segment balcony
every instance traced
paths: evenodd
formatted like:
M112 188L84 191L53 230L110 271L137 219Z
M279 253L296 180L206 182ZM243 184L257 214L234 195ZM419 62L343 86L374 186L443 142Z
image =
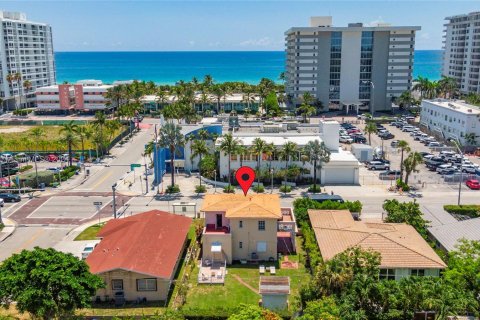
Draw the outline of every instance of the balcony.
M230 234L230 230L229 226L224 226L218 227L214 224L207 224L203 231L203 234L220 234L218 235L225 234Z

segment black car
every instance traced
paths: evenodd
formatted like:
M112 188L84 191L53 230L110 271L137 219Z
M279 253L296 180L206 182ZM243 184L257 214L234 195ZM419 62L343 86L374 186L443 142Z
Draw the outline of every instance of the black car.
M5 193L0 193L0 199L3 199L5 203L6 202L20 202L21 200L20 196L15 194Z
M384 140L394 139L393 138L395 137L392 133L388 132L387 133L379 134L379 137Z
M356 135L352 135L351 138L353 139L354 143L366 143L367 141L367 140L364 136Z
M322 203L322 202L329 201L337 202L342 203L344 202L343 198L341 196L333 194L333 195L326 193L322 193L318 194L310 194L309 193L308 198L314 201Z

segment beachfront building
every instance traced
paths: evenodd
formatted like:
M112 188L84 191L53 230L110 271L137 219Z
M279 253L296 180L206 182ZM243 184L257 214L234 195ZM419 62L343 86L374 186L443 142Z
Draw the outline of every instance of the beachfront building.
M420 124L433 133L444 139L452 138L457 140L463 145L471 145L471 141L467 141L465 138L466 135L475 135L476 139L476 146L480 145L480 108L474 105L468 104L463 101L457 100L435 99L433 100L423 100L421 105Z
M210 111L228 112L235 111L243 114L247 108L250 110L250 114L254 114L259 110L260 100L260 96L252 96L248 97L241 93L234 93L226 95L219 100L214 95L208 94L204 95L200 93L196 93L194 106L197 112ZM161 110L165 105L174 103L177 99L177 97L173 95L168 95L161 100L155 95L147 95L142 98L142 100L145 110L156 111Z
M72 112L78 112L93 113L99 110L106 110L110 109L109 100L106 98L107 90L114 86L104 84L99 80L82 80L74 84L67 84L53 85L36 89L35 93L36 97L36 111L39 112L67 113Z
M381 254L380 273L380 279L397 280L410 276L439 276L446 265L430 246L412 226L402 223L385 223L362 221L355 221L349 210L308 210L309 218L317 240L321 255L324 261L328 261L349 248L359 246L363 249L376 251Z
M457 80L459 89L462 93L480 93L480 84L479 80L480 72L480 12L471 12L471 13L445 17L444 41L443 64L442 75L451 77Z
M286 93L295 105L301 103L302 95L307 92L323 104L324 110L367 111L390 110L394 99L412 87L412 77L416 31L421 29L417 26L392 26L388 24L378 24L374 26L365 26L361 23L352 23L345 27L332 27L332 17L312 17L310 21L310 27L293 27L285 32L287 57L286 64Z
M109 302L113 300L119 305L123 305L123 301L166 301L187 243L187 236L192 220L187 217L157 210L153 210L120 219L113 219L107 222L97 235L101 240L86 260L91 272L101 277L106 286L98 290L96 296L96 300Z
M284 169L286 164L285 160L281 158L279 150L288 142L293 142L298 146L299 152L290 159L289 166L294 165L302 168L302 172L301 177L312 178L314 169L312 163L303 161L301 155L301 149L310 141L318 140L319 142L323 141L331 153L329 163L317 164L317 177L322 184L330 184L355 185L359 183L359 170L360 164L352 153L341 148L339 142L339 123L335 121L323 120L320 123L318 132L300 132L296 130L288 130L285 132L271 133L261 132L251 130L244 131L240 130L233 133L234 138L238 139L240 143L247 148L252 146L255 138L260 138L269 143L273 143L277 150L272 156L272 160L265 154L262 155L261 169L273 168L273 172ZM249 166L253 168L257 168L257 155L250 153L241 156L234 154L230 155L231 169L233 172L241 166ZM228 155L220 151L219 158L219 172L221 177L228 178ZM222 142L222 138L216 139L216 147L218 148Z
M35 98L35 90L40 87L49 86L56 83L55 67L52 38L52 31L49 24L29 21L24 13L0 11L0 97L5 101L3 107L11 110L15 108L20 108L33 105ZM7 80L8 74L21 74L21 79L12 81ZM31 87L23 86L26 80L30 81Z

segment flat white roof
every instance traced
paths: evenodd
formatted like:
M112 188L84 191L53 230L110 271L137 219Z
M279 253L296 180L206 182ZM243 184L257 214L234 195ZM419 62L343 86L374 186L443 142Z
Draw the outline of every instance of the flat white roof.
M248 146L254 145L253 144L254 139L259 138L259 137L263 140L268 143L272 143L276 146L281 146L288 142L295 142L298 146L302 146L306 145L310 141L319 140L319 142L323 142L322 141L321 137L317 135L303 135L297 134L293 136L287 135L278 135L280 134L272 135L265 135L257 133L252 136L250 132L249 135L239 135L235 134L234 137L238 139L243 145ZM222 138L216 139L216 144L220 145Z
M466 114L472 114L476 115L480 114L480 107L473 105L469 104L462 100L455 100L439 99L435 99L433 100L425 100L421 101L435 106L438 107L459 112Z

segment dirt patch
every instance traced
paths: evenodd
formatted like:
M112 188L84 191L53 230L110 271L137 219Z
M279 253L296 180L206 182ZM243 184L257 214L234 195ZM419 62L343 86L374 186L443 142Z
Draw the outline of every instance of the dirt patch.
M30 127L11 127L7 128L0 128L0 133L17 133L24 132L30 129L28 128Z

